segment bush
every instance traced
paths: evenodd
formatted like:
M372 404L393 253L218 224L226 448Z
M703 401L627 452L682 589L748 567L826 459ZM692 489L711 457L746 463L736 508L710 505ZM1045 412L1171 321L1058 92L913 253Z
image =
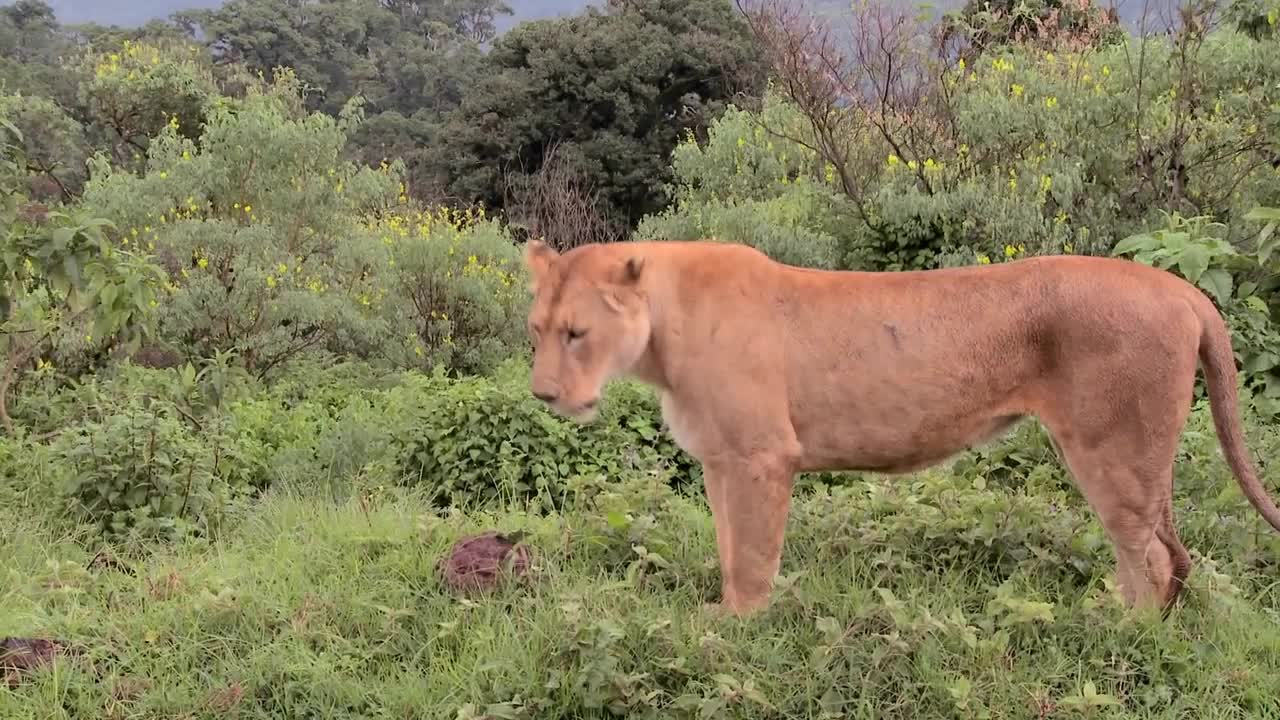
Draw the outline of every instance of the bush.
M1276 122L1275 88L1280 66L1272 46L1226 30L1198 39L1192 36L1133 38L1082 52L1068 47L992 46L975 58L943 61L913 57L902 41L890 63L913 63L895 82L919 70L930 79L882 104L812 108L776 93L806 83L844 82L860 94L868 67L851 67L842 80L824 70L778 83L759 111L730 110L712 126L704 143L690 137L674 151L675 206L639 225L637 237L710 237L754 245L787 262L814 267L897 270L973 263L977 258L1065 253L1106 254L1117 241L1159 221L1159 210L1212 215L1228 223L1227 240L1240 243L1252 232L1241 217L1255 205L1274 205L1280 194L1280 178L1272 170L1274 150L1263 136ZM814 126L834 126L836 131L815 134Z
M814 152L798 143L766 134L761 123L803 135L803 119L791 108L770 94L759 116L732 106L711 126L705 144L700 144L691 136L674 150L672 162L677 181L672 191L676 202L663 212L643 218L634 234L635 239L682 240L714 239L747 244L780 261L803 266L833 269L844 266L840 248L848 240L851 206L824 178L824 171Z
M581 476L616 478L628 471L665 466L672 467L678 486L698 480L695 463L658 428L659 413L651 392L627 383L612 384L606 391L600 417L590 425L580 426L552 414L528 392L527 381L512 374L498 382L485 378L468 378L450 382L438 376L413 390L418 405L409 411L409 422L398 435L404 481L427 487L436 503L447 506L487 506L530 501L545 511L562 507L570 479Z
M120 409L102 410L99 418L87 420L61 434L54 444L56 459L68 472L62 491L72 518L88 523L109 536L131 535L169 539L216 530L234 503L249 491L241 459L216 442L209 442L198 436L171 404L133 399Z
M119 229L113 238L122 246L152 250L165 266L169 281L158 330L160 338L189 358L234 350L247 367L262 375L299 354L321 350L369 354L379 319L358 302L353 291L373 268L372 245L361 233L356 216L397 201L397 168L363 169L341 159L347 136L359 120L359 104L352 104L339 119L297 110L302 91L290 73L280 72L271 83L254 86L243 100L212 99L197 142L180 134L181 120L175 117L152 140L147 153L147 171L141 176L121 171L96 158L84 202L109 217Z
M527 346L524 323L529 301L519 249L512 243L506 229L481 210L452 211L443 207L434 212L392 212L371 218L363 225L370 238L376 237L381 257L366 286L357 296L360 303L378 314L388 331L381 343L381 356L398 367L426 370L437 367L461 374L486 374L502 360L524 351Z

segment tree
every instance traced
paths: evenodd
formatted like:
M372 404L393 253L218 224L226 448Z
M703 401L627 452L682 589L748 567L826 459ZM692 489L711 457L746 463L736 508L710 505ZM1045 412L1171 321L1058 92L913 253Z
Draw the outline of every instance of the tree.
M665 185L670 179L669 153L689 132L699 137L735 96L758 97L765 80L755 47L743 23L727 0L614 0L603 13L591 7L584 14L568 18L523 23L499 39L485 61L480 80L449 117L439 139L442 149L436 156L439 170L453 195L493 207L503 207L503 189L511 185L509 175L535 175L553 144L563 169L585 180L587 192L599 192L608 220L621 227L633 226L644 214L661 210L668 201Z
M297 2L293 0L231 0L217 9L178 12L174 19L192 34L202 33L221 62L242 63L251 70L270 74L276 67L290 67L311 93L307 108L335 115L354 94L363 95L374 113L392 109L408 116L418 109L436 104L436 96L453 94L449 80L467 60L467 49L492 38L494 16L511 11L501 0L382 0Z

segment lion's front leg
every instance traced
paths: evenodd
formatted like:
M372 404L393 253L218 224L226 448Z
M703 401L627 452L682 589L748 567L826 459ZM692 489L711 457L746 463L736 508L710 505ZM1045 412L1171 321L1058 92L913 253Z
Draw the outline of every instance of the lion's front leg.
M761 454L739 461L721 459L704 464L704 481L715 524L722 577L722 608L736 615L745 615L768 606L774 580L779 570L794 479L795 462L782 454Z

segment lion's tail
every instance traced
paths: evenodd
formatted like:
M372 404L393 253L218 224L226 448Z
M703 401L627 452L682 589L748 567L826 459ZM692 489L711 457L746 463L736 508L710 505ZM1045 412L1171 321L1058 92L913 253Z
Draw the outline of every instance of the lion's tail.
M1215 307L1208 298L1198 293L1194 305L1202 326L1199 350L1199 356L1205 375L1214 424L1228 464L1244 494L1249 501L1274 529L1280 532L1280 510L1269 496L1259 480L1257 471L1250 457L1245 443L1237 393L1235 359L1227 326Z

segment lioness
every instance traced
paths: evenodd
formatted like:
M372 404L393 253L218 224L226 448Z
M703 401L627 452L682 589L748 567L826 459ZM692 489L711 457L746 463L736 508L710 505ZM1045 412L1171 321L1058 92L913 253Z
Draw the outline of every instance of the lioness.
M1127 260L1076 256L1036 257L995 265L895 273L821 271L784 265L747 246L716 242L632 242L584 245L562 254L535 240L524 250L534 295L527 326L533 343L532 393L561 415L588 423L596 414L604 383L625 374L659 389L663 416L678 444L702 463L715 526L722 577L721 608L739 616L765 607L779 567L795 472L854 469L894 474L926 468L1001 433L1028 414L1040 420L1114 545L1118 585L1128 605L1168 610L1188 576L1191 561L1174 528L1171 502L1173 462L1181 430L1190 411L1197 360L1204 367L1215 426L1228 463L1248 500L1279 531L1280 513L1259 482L1243 441L1233 353L1227 327L1207 296L1173 274Z

